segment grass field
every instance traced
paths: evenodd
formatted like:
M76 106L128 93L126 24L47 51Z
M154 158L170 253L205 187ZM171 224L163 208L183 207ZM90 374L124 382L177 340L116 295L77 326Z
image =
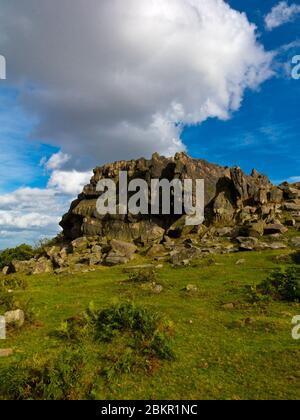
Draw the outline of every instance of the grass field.
M35 321L18 330L9 330L7 339L0 341L0 348L11 348L15 351L11 357L0 359L0 373L23 360L36 360L53 357L66 348L79 346L84 349L85 358L84 371L81 381L91 381L87 391L78 392L75 397L99 399L300 399L300 341L293 340L291 334L293 316L300 315L300 304L274 301L256 304L248 303L244 286L256 284L266 278L272 269L280 267L274 257L283 251L242 253L216 256L213 261L203 260L190 267L175 269L166 263L158 273L158 283L164 287L160 294L155 294L138 284L130 282L122 267L108 268L101 267L94 272L75 275L44 275L27 277L28 287L24 290L15 290L16 298L23 300L31 299L35 312ZM120 337L110 343L98 343L87 339L77 343L61 339L54 333L64 320L83 312L92 300L97 308L106 308L113 304L131 301L146 308L151 308L170 322L175 360L158 360L147 369L138 364L121 372L114 372L113 365L126 346ZM198 291L191 293L182 290L189 284L197 285ZM242 258L246 261L242 264L235 265ZM146 261L140 258L134 264Z

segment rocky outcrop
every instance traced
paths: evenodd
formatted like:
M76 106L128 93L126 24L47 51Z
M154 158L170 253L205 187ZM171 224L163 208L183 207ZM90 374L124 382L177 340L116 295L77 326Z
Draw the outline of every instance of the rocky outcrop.
M272 223L278 215L283 196L283 190L273 186L265 175L260 175L255 169L249 177L238 167L230 168L209 163L203 160L189 158L185 153L178 153L172 158L166 158L155 153L150 160L142 159L127 161L122 161L96 168L89 184L72 204L70 210L62 219L61 224L66 239L73 240L83 236L95 236L104 237L108 240L116 239L143 245L149 245L162 242L164 235L175 236L191 232L192 228L186 228L185 224L180 216L173 214L167 215L146 216L130 214L126 215L102 216L96 211L96 201L100 194L95 190L99 180L108 178L118 183L120 171L128 171L128 182L136 178L140 178L146 181L150 187L151 179L178 179L182 181L186 179L205 179L205 220L204 224L208 227L213 225L228 226L251 224L263 220L267 223Z
M3 272L7 274L12 273L39 274L53 271L58 274L65 272L79 272L93 270L95 266L102 264L110 266L129 263L139 251L152 260L169 262L176 266L188 265L192 260L219 253L229 253L241 251L257 251L283 249L289 246L295 248L300 247L299 236L292 241L286 233L289 229L300 230L300 184L283 183L278 187L273 185L266 176L260 174L255 170L248 176L239 167L229 168L188 157L185 153L178 153L172 158L166 158L155 153L150 160L143 159L116 162L96 168L90 182L72 204L69 211L62 217L63 238L54 246L48 247L42 254L31 260L23 262L15 261ZM171 203L171 215L162 214L162 208L157 215L126 214L100 215L95 207L99 194L96 190L98 181L108 178L118 184L120 171L128 171L128 182L137 178L143 179L150 188L151 179L186 180L204 179L205 187L205 219L203 224L196 226L186 225L186 215L175 214L174 203Z

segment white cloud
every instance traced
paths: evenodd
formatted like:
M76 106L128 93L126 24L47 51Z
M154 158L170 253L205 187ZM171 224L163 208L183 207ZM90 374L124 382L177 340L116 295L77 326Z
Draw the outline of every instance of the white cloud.
M285 1L280 1L277 5L273 7L270 13L265 16L265 22L266 28L270 31L282 25L292 21L300 14L300 6L294 3L290 5Z
M52 0L48 3L37 0L11 0L1 5L0 24L1 49L9 62L9 81L22 89L21 101L26 110L37 116L38 125L34 134L36 138L60 147L65 154L72 156L73 167L81 171L103 162L149 155L155 151L170 155L185 148L180 138L182 125L175 124L198 124L210 117L229 118L231 113L240 107L246 88L255 89L272 74L270 69L272 58L257 41L256 27L248 21L246 15L234 10L223 0L89 0L87 8L85 0L75 0L70 8L70 0Z
M59 230L58 224L62 214L66 211L69 205L70 197L59 195L55 190L32 188L21 188L14 191L0 196L0 249L26 242L33 242L42 236L53 237Z
M59 171L57 170L52 173L48 183L48 188L52 188L61 193L71 195L76 195L80 193L85 185L88 184L92 176L92 171L82 172L74 171L76 170L70 171Z
M0 250L8 246L13 246L24 242L28 242L32 243L42 237L51 237L60 231L59 222L62 216L68 209L71 201L78 193L82 191L84 185L89 182L92 175L91 171L84 173L73 171L62 171L56 170L51 173L47 188L20 188L10 193L0 195Z
M292 183L296 183L300 182L300 176L294 176L289 178L288 178L287 182Z
M60 151L60 152L57 153L52 155L48 161L42 160L41 163L47 170L53 170L60 169L63 165L69 161L71 157L67 154L64 153Z

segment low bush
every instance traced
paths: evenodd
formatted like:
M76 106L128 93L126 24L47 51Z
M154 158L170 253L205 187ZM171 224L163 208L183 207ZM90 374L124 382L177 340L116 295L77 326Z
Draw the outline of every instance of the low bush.
M10 289L21 289L25 290L28 286L28 282L26 279L18 277L8 276L0 279L0 286Z
M54 333L54 335L60 338L65 339L76 341L80 341L87 336L90 331L89 324L84 316L79 315L68 319L62 322L60 326Z
M84 353L82 349L78 349L71 348L63 351L57 357L46 360L40 359L36 357L29 362L24 361L1 369L0 382L0 392L1 398L8 398L14 400L73 400L81 398L87 390L83 385L90 386L86 382L81 380L83 375L83 369L85 364Z
M1 315L8 311L15 309L16 305L16 300L13 294L14 293L9 292L6 288L1 285L0 286L0 315Z
M31 299L25 300L23 299L19 300L12 291L0 285L0 315L4 315L6 311L11 311L19 309L23 310L25 317L26 322L33 323L36 319L37 314Z
M115 374L122 373L127 373L136 368L151 369L153 360L174 360L174 352L172 348L172 323L164 320L156 313L149 309L136 306L132 303L122 303L103 310L96 310L91 303L85 313L79 316L71 318L64 322L54 334L64 339L80 342L87 340L91 340L95 343L102 342L102 353L99 351L99 356L102 360L104 364L102 372L108 379Z
M300 267L294 266L293 267L289 267L283 270L274 270L269 276L269 277L258 285L253 287L250 290L250 296L252 293L252 301L261 301L269 298L288 301L293 302L300 302ZM249 287L248 292L249 294Z
M295 264L300 264L300 251L298 251L294 252L291 256L292 262Z
M160 359L165 359L170 360L174 358L174 354L171 345L170 335L167 330L167 326L163 321L158 314L148 309L136 306L132 303L122 303L124 304L115 305L99 312L94 322L95 334L95 340L111 342L115 337L121 333L129 333L132 337L134 341L134 348L148 356L154 356Z
M137 271L130 273L129 278L130 281L136 283L155 283L157 279L157 275L155 271L156 270L149 268L151 269L146 269Z
M10 264L13 260L17 260L22 261L29 260L34 257L35 253L34 249L31 246L24 244L21 245L15 248L7 249L1 252L0 255L0 269L4 268L5 266L9 266Z

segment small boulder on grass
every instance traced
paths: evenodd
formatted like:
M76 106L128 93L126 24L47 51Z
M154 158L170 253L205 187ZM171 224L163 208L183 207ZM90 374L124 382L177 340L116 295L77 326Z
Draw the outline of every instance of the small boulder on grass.
M226 310L231 310L235 308L235 307L234 303L227 303L223 305L222 308Z
M293 237L290 241L291 246L295 247L296 248L300 248L300 237Z
M13 354L13 350L9 348L7 349L0 349L0 358L3 357L8 357L12 355Z
M25 321L25 315L23 310L19 309L15 310L6 312L4 316L5 316L5 320L7 325L15 325L18 327L24 326L23 325Z
M5 266L2 270L2 272L4 275L8 275L9 273L9 266Z
M185 291L189 292L190 293L194 293L198 291L198 290L197 286L196 286L192 284L188 284L185 289Z

